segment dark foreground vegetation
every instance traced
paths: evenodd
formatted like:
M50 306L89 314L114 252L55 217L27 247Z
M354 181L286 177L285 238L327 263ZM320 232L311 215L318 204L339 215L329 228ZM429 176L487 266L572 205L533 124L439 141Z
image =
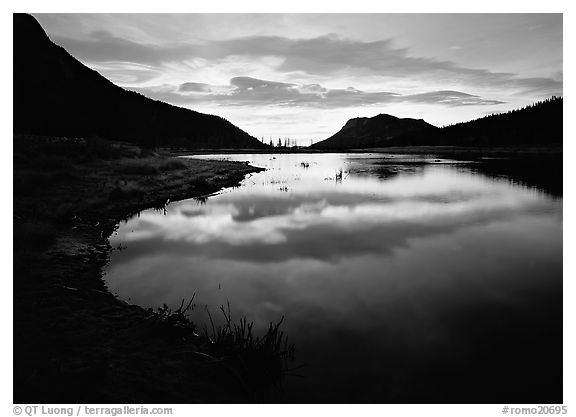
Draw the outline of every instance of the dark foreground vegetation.
M260 141L221 117L205 114L153 100L135 92L124 90L84 65L73 57L64 49L51 41L35 18L26 14L14 14L14 80L13 84L14 104L14 132L45 135L80 137L99 137L109 139L120 139L146 146L174 145L189 148L206 148L210 149L229 148L267 148Z
M145 208L154 207L163 208L168 201L206 195L223 187L237 184L245 175L259 170L242 163L177 159L126 144L95 140L39 137L20 135L14 138L14 403L165 403L278 401L282 394L281 383L287 360L294 354L277 322L262 337L253 333L252 325L245 319L233 320L230 305L217 312L225 318L225 325L205 332L187 319L187 313L195 307L193 293L178 308L162 307L154 312L120 301L107 291L101 275L111 250L107 239L120 221Z

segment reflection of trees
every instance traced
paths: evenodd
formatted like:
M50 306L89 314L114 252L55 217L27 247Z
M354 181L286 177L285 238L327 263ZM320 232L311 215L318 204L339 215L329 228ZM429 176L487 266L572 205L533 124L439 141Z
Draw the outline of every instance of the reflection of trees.
M194 197L193 199L197 204L198 205L202 206L206 205L207 201L209 196L205 195L206 196L202 196Z
M346 172L345 178L349 175L364 177L364 176L369 177L375 176L379 179L386 180L394 178L400 175L410 175L422 173L427 164L424 162L395 162L393 163L378 163L360 168L350 170Z
M336 183L341 183L343 178L343 170L341 169L336 173L335 178Z
M473 172L479 173L492 178L502 178L507 180L514 184L530 188L534 188L555 197L562 197L563 193L563 171L562 156L544 156L540 155L539 157L521 158L515 158L482 160L462 166L462 169Z

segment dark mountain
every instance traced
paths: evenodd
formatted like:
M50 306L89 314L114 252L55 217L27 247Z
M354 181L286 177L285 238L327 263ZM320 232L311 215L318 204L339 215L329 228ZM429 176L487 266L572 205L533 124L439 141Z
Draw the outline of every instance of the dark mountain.
M482 118L445 127L439 130L438 137L434 138L434 144L442 145L477 146L541 145L561 145L563 138L563 97L553 97L523 108L503 113L489 115ZM431 139L415 135L414 139L424 143Z
M488 115L482 118L443 127L434 131L418 131L406 132L395 137L389 141L383 146L410 146L421 145L438 146L493 147L533 145L546 146L561 146L563 138L563 99L559 97L554 97L523 108L503 113Z
M370 118L358 118L350 119L341 130L329 138L312 145L311 148L316 149L336 150L341 149L365 148L380 147L388 146L389 142L401 135L414 132L425 133L430 133L435 132L438 128L425 122L424 120L407 118L402 119L386 114L381 114Z
M14 118L14 133L25 133L43 135L87 137L96 136L108 139L124 140L144 145L175 145L191 148L262 148L267 146L221 117L209 115L170 105L118 87L95 71L91 70L73 57L64 49L51 41L35 18L26 14L13 14L14 30L14 78L13 86Z

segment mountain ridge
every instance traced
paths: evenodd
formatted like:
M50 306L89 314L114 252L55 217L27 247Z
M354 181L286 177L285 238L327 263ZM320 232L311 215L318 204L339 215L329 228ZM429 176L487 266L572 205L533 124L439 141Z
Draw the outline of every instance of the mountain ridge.
M531 105L501 113L495 113L480 118L432 129L409 129L382 140L382 132L367 131L364 138L358 136L346 141L345 134L369 120L386 116L387 120L402 120L427 123L420 119L400 119L394 116L382 114L369 118L357 118L349 119L341 130L329 138L312 145L311 149L339 150L383 147L422 146L456 146L469 147L473 146L484 147L519 146L529 145L558 146L562 145L563 137L563 98L554 96L547 99L535 102Z
M339 131L330 137L311 146L312 149L328 149L363 148L372 147L385 146L387 142L402 134L407 132L424 131L432 131L438 128L426 122L422 119L405 118L401 118L388 114L379 114L372 117L358 117L349 119Z
M260 141L221 117L202 113L155 100L116 85L97 72L84 65L60 46L52 42L37 20L29 14L14 14L14 91L14 133L67 136L95 136L107 139L123 140L146 146L176 146L193 149L198 148L216 149L221 148L266 148Z

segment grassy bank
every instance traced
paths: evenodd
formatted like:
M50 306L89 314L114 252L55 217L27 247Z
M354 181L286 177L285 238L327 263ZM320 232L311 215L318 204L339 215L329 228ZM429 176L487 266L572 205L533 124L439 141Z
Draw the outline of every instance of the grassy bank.
M261 170L241 163L179 159L120 143L105 142L95 139L76 139L15 136L14 144L14 403L171 403L276 401L282 393L278 385L288 348L278 327L272 326L267 334L259 338L252 334L249 322L229 323L212 337L195 334L195 325L185 319L185 304L178 310L148 311L121 301L107 291L101 275L111 249L107 239L120 221L146 208L164 207L167 202L187 198L205 196L222 188L238 184L246 175Z

